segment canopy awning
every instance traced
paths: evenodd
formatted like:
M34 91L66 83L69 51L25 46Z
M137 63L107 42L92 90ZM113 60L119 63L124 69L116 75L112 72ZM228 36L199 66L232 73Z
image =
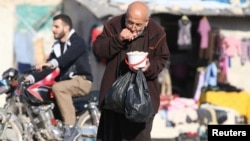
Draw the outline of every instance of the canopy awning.
M163 0L142 0L147 3L152 12L152 14L165 13L173 14L178 15L205 15L210 16L208 15L215 16L250 16L250 4L249 0L245 0L244 2L240 3L227 3L219 2L219 0ZM111 15L117 15L123 13L126 9L129 3L133 2L133 0L126 0L128 1L120 0L77 0L78 2L88 8L91 12L95 14L97 18L102 18Z

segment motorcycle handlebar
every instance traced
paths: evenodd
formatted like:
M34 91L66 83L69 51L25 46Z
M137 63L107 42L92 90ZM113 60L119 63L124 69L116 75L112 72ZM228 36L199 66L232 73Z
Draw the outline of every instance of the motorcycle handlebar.
M23 74L28 74L36 72L42 72L40 71L35 67L37 66L32 66L32 67L24 71ZM43 66L42 69L42 71L49 69L53 69L52 68L45 66Z

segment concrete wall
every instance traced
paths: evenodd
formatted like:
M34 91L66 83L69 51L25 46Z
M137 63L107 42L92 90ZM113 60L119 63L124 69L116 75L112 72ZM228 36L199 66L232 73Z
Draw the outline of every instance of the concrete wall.
M0 20L1 18L0 27L0 37L1 35L0 42L0 65L0 76L7 68L12 67L13 67L14 62L13 55L13 45L12 38L13 40L14 22L14 18L13 16L14 8L10 6L2 7L0 7L0 13L4 13L5 14L0 14ZM4 94L0 96L0 107L2 107L5 101L5 94Z

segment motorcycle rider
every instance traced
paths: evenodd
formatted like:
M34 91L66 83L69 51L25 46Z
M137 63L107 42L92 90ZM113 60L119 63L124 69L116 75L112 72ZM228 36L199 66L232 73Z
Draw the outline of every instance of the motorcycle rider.
M89 59L89 55L87 47L83 38L78 35L72 27L72 23L71 18L67 15L63 14L59 14L53 18L53 24L52 31L54 36L55 42L53 45L52 50L48 59L46 63L36 65L36 70L42 71L44 67L51 68L53 69L58 67L60 70L60 75L56 79L56 83L52 86L52 90L55 96L55 98L62 116L65 127L65 132L64 141L73 141L79 134L78 129L74 126L76 118L74 105L73 104L72 97L76 96L85 95L89 93L92 87L93 77L91 72L91 68ZM39 80L39 74L34 74L32 75L28 75L24 80L33 83Z

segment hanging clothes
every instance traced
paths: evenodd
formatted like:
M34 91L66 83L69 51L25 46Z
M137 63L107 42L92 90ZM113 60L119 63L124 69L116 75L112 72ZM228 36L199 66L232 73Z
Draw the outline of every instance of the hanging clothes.
M201 49L205 49L208 48L209 34L209 33L211 29L210 23L209 22L206 16L205 16L199 21L198 30L198 31L201 37L200 47Z
M182 15L182 18L178 20L179 31L178 32L178 46L180 50L188 50L192 48L192 43L191 30L190 32L192 24L192 23L188 17L184 15L183 17Z
M217 71L217 67L215 62L213 62L209 64L206 69L205 75L205 79L204 86L210 86L214 87L212 86L217 86L217 76L218 72Z
M220 83L226 83L227 81L228 75L227 77L228 65L229 64L228 61L229 60L228 57L224 55L225 56L221 56L219 60L219 72L217 78L217 82Z
M232 36L227 36L229 37L224 37L222 40L222 44L221 46L223 51L223 55L224 53L227 57L228 56L232 57L236 55L241 56L242 53L241 48L241 40L237 38Z
M245 61L249 61L250 59L250 39L243 38L241 41L241 48L242 52L241 59L241 64L243 65L247 62Z

